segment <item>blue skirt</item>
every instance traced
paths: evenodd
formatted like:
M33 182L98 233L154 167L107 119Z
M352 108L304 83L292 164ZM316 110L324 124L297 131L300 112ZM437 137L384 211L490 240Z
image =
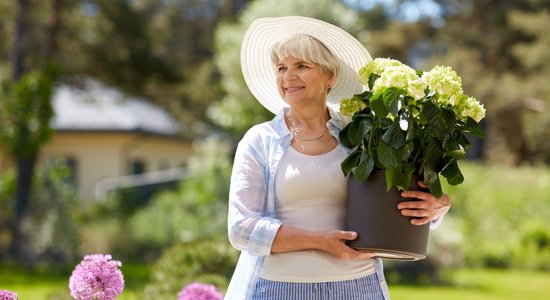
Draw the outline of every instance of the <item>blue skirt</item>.
M357 279L351 280L331 282L309 283L277 282L259 278L254 289L252 300L383 300L384 296L376 273L371 275Z

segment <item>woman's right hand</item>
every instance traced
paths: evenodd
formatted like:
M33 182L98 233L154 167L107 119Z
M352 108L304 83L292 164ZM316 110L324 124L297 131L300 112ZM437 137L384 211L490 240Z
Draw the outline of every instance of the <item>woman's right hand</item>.
M332 230L330 231L320 233L321 237L320 243L319 245L320 249L333 255L340 258L349 260L354 259L364 259L371 258L375 256L375 254L368 252L361 252L349 247L345 241L357 239L357 233L352 231Z
M323 251L340 258L345 259L365 259L374 257L375 254L367 252L361 252L349 247L345 242L349 240L353 240L358 237L356 232L339 230L319 231L312 231L301 229L283 224L279 229L276 235L271 248L272 253L287 252L305 250L318 250Z

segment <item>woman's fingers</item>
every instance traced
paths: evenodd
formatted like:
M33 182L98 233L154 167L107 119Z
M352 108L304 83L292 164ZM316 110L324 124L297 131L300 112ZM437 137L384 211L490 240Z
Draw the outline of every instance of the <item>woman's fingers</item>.
M398 209L400 209L402 215L415 218L410 221L415 225L423 225L442 216L448 212L451 204L451 200L449 196L445 194L440 198L436 198L433 194L420 191L406 191L401 193L402 197L416 199L421 201L405 201L398 204ZM424 185L420 181L418 185Z
M334 230L326 232L325 237L326 241L324 244L325 248L323 250L337 257L345 259L363 259L370 258L374 256L374 254L369 252L364 252L358 251L348 246L345 241L349 240L353 240L357 238L358 234L356 232L350 231Z

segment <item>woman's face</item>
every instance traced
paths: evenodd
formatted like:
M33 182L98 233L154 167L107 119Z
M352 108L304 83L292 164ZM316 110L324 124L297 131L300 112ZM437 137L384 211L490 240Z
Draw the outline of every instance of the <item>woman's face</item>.
M276 67L277 74L276 77L276 83L281 97L291 106L302 104L317 103L325 105L326 97L328 89L332 86L334 80L317 64L300 60L292 57L288 57L279 61Z

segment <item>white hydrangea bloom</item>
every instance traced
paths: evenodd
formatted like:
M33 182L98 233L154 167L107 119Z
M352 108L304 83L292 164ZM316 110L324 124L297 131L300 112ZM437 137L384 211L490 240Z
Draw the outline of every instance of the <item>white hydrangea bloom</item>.
M448 103L455 106L457 100L460 98L463 93L462 86L462 80L454 70L451 67L437 66L430 71L426 72L422 75L422 79L428 84L430 91L435 92L437 101L444 103Z
M458 99L460 99L454 109L457 114L464 119L468 117L473 118L476 122L480 122L484 118L486 114L486 110L483 105L479 103L476 99L472 97L465 96Z
M404 65L400 61L388 58L377 58L370 61L363 67L359 71L359 79L363 85L367 86L369 79L370 75L374 73L380 75L387 67L392 66L399 66Z
M340 113L344 116L351 117L355 114L354 113L363 109L367 106L366 105L360 98L356 97L351 97L353 98L346 98L341 101L340 106Z
M380 78L375 83L373 89L373 93L381 92L387 88L392 87L400 88L404 90L412 97L417 100L421 99L425 96L424 91L427 85L417 74L415 70L403 64L397 65L399 66L390 65L386 67L380 75Z

